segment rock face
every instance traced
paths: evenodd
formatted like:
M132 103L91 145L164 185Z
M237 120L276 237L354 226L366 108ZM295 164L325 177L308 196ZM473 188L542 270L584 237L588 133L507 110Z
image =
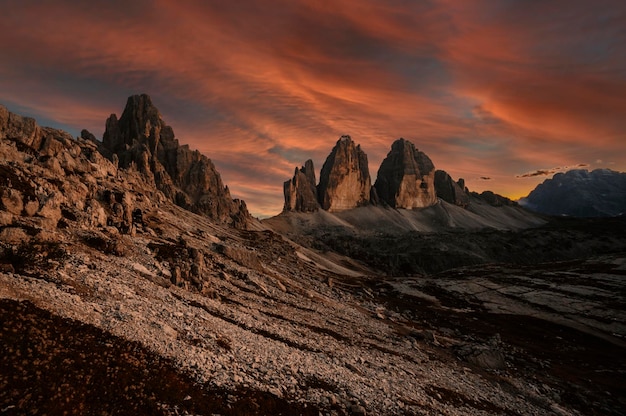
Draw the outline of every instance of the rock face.
M578 217L610 217L626 213L626 173L618 172L607 169L597 169L590 172L586 170L579 169L557 174L552 179L548 179L538 186L525 198L520 201L522 205L537 212L552 215L564 215Z
M118 227L116 232L135 233L138 224L134 224L129 211L145 209L150 203L136 202L133 196L123 191L113 191L119 179L117 167L98 152L98 144L90 139L74 139L67 133L60 130L38 126L34 120L9 113L5 107L0 106L0 201L0 215L3 225L20 224L38 230L64 229L70 226L77 227L109 226ZM143 196L148 196L150 189L142 189Z
M284 182L284 194L285 200L284 211L314 212L320 208L317 198L316 180L314 170L313 161L309 159L306 161L304 166L300 168L296 168L292 179Z
M180 146L171 127L165 124L159 112L147 94L130 96L120 119L114 113L107 119L102 145L111 160L118 160L119 167L126 168L133 166L149 181L154 181L158 189L179 206L197 213L203 214L215 220L233 225L240 228L244 228L250 216L243 201L232 199L228 189L223 183L211 160L196 151L190 150L188 145ZM90 136L87 131L83 136Z
M356 145L350 137L346 135L339 139L326 160L320 173L320 182L317 188L318 199L321 207L329 211L340 211L354 208L368 204L370 200L371 182L368 166L367 155L361 150L360 145Z
M437 195L435 189L435 169L434 165L428 156L417 149L411 142L401 138L393 143L390 151L380 166L376 182L374 186L380 201L394 208L403 208L408 209L432 206L437 202Z
M442 170L437 170L435 173L435 179L434 184L436 191L437 197L449 203L463 207L467 207L469 205L470 201L469 195L465 191L465 184L463 178L456 182L452 179L448 173Z

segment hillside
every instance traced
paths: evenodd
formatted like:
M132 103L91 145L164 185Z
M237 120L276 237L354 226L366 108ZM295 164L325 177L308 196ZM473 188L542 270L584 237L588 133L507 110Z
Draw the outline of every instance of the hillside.
M467 209L442 202L422 211L399 211L370 206L341 212L293 213L262 223L248 216L243 203L232 199L207 158L180 145L145 96L134 96L117 125L109 118L110 131L121 132L102 142L86 132L79 139L0 108L0 351L0 408L4 414L95 414L354 415L619 414L624 407L625 293L623 283L626 247L624 225L619 219L561 228L546 236L550 223L517 207L494 207L475 200ZM498 236L520 236L515 250L530 249L542 237L538 252L567 241L590 241L579 259L561 263L482 264L473 267L463 258L439 275L400 277L382 272L374 250L348 257L340 250L316 246L305 232L307 217L320 226L353 229L357 223L403 230L406 224L425 232L412 235L439 249L446 238L475 245L475 235L502 247ZM378 249L400 252L404 234L397 234ZM291 226L284 236L268 227L281 220Z

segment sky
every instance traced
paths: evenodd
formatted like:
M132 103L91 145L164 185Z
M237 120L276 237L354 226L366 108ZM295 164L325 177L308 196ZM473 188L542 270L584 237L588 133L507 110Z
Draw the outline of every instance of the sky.
M626 0L609 0L133 0L0 0L0 102L14 112L36 118L39 124L64 129L77 136L84 127L101 139L108 115L121 114L128 96L147 92L179 140L211 158L234 197L243 198L254 216L277 215L283 208L282 183L309 158L313 160L317 173L339 137L347 133L367 153L372 180L393 141L401 137L411 141L454 179L463 178L471 191L491 190L514 199L527 195L533 188L554 173L574 168L626 170Z

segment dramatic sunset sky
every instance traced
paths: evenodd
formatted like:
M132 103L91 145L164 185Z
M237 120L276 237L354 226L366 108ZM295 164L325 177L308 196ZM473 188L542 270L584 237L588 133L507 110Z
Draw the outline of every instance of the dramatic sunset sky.
M39 124L62 128L76 135L85 127L101 139L106 119L112 112L120 115L129 94L148 93L179 140L211 157L234 196L245 199L253 215L275 215L283 208L282 185L308 157L314 161L317 172L340 135L349 133L368 155L372 180L394 139L405 137L430 156L437 168L446 170L455 179L462 177L472 191L490 190L517 199L555 172L579 166L626 171L626 0L175 0L134 1L0 0L0 102L12 111L37 118Z

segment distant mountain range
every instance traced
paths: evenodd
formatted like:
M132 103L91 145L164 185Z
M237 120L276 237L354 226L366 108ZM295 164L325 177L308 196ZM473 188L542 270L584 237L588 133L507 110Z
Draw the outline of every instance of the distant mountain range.
M626 213L626 173L614 171L609 169L597 169L590 172L583 169L578 169L554 175L553 179L548 179L534 189L526 198L522 198L519 202L522 206L539 213L551 215L581 217L613 217Z

